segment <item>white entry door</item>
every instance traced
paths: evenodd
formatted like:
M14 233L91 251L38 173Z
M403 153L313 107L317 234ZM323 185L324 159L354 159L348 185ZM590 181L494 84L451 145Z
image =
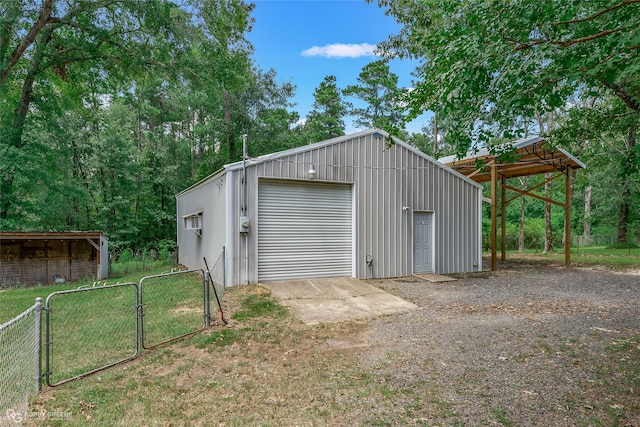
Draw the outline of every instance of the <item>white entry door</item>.
M433 272L433 212L413 212L413 252L414 256L413 263L413 267L414 273L420 273Z

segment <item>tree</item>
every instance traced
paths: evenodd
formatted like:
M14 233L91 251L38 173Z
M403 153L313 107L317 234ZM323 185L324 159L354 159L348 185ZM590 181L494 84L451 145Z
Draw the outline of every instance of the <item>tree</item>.
M38 7L33 1L21 2L3 2L4 16L0 23L0 87L10 103L5 104L0 128L2 159L0 165L0 221L8 221L11 216L19 216L19 191L14 187L28 168L15 167L26 163L19 161L22 156L30 157L23 138L26 123L30 112L46 109L52 104L49 100L56 94L56 83L67 80L77 64L91 63L92 67L84 69L83 79L101 79L105 75L121 75L148 64L150 39L162 30L170 32L188 16L171 3L160 0L152 0L145 2L125 2L114 0L107 0L100 2L69 2L46 0ZM25 33L19 28L30 28ZM34 100L40 101L34 106Z
M351 109L350 113L356 117L354 126L367 128L376 127L384 128L393 127L398 127L403 117L401 110L401 97L404 92L398 88L398 76L391 72L387 62L383 60L379 60L367 64L362 70L358 77L359 85L349 85L343 91L343 95L354 97L364 102L365 106Z
M610 0L599 2L580 0L568 2L563 0L510 2L474 0L462 2L444 2L433 0L402 2L379 0L378 4L387 9L404 28L379 46L387 57L407 57L421 59L416 87L406 98L409 113L406 119L412 119L425 110L438 111L439 117L446 117L454 126L449 131L449 139L461 156L472 147L489 144L494 139L512 139L524 133L532 118L553 113L567 118L548 136L551 143L569 148L590 140L608 141L609 148L625 152L626 156L610 156L609 161L618 161L617 182L611 184L618 192L617 228L619 241L634 221L638 201L633 191L639 175L636 143L640 120L640 0ZM594 120L586 126L579 120L590 115L586 110L594 108ZM577 133L578 127L589 131ZM598 107L603 102L608 108Z
M244 36L251 29L253 5L237 0L188 0L179 4L166 0L133 1L109 0L90 2L52 0L44 2L0 0L0 70L2 74L0 105L0 229L44 230L101 229L108 234L114 247L144 248L156 241L175 238L175 194L230 160L237 160L240 135L249 131L264 138L259 149L269 151L271 146L295 144L290 126L298 120L297 114L287 110L295 86L276 83L276 72L263 73L252 66L252 48Z
M407 118L412 119L425 110L437 111L457 125L457 132L451 132L460 153L465 153L472 143L484 143L496 136L512 139L514 118L519 115L531 117L537 107L542 114L565 105L568 99L577 91L588 91L593 88L605 89L622 101L630 112L640 114L640 0L595 2L582 0L568 2L563 0L510 2L475 0L460 2L444 2L436 0L413 2L378 0L378 4L388 10L403 27L399 34L392 36L380 46L387 56L417 58L424 61L417 71L419 79L415 88L406 98L410 113Z
M567 109L566 118L554 131L554 141L578 154L587 166L589 180L579 180L584 193L584 224L582 228L587 240L593 226L601 228L604 223L616 229L618 242L626 242L629 238L633 224L637 224L640 219L638 212L640 188L640 159L638 155L639 149L636 142L639 135L640 116L634 113L618 98L609 92L590 91L573 100L571 108ZM607 201L598 207L600 197ZM596 205L592 211L592 203ZM610 221L615 218L615 223Z
M344 135L345 129L344 118L347 114L348 110L351 106L343 100L342 95L336 84L336 76L330 75L325 77L318 87L314 90L314 101L313 108L308 115L305 127L308 131L310 141L315 142L324 140Z
M9 76L12 70L25 53L33 44L40 33L46 26L50 20L54 5L54 0L47 0L43 1L39 9L33 2L26 3L9 0L3 0L0 4L0 9L2 13L0 20L0 88ZM20 27L29 28L27 32L19 32ZM14 35L18 33L22 34L19 39L14 40Z

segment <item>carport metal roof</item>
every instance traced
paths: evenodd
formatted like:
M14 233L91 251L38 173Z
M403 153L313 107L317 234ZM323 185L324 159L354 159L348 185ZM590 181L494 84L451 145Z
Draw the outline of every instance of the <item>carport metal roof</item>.
M565 264L570 265L570 240L571 170L585 168L585 164L564 149L551 147L543 137L531 137L503 144L492 152L485 149L461 159L451 156L439 159L440 162L452 168L458 172L479 183L484 182L491 182L491 200L486 199L492 204L491 215L491 270L497 270L497 251L498 180L501 180L501 212L504 213L506 204L515 199L525 196L530 196L565 208ZM565 202L559 202L534 193L533 190L563 175L565 176ZM558 174L527 190L520 189L506 184L507 179L554 172ZM502 226L501 259L505 260L506 230L505 214L501 214ZM500 159L500 152L512 152L508 157L514 161L504 161ZM514 191L518 195L507 200L506 195L506 189Z
M504 178L512 178L587 167L580 160L562 148L553 148L546 144L546 139L539 137L533 137L519 140L499 146L501 150L513 148L517 160L513 162L498 162L498 174ZM489 167L495 162L495 155L485 149L462 159L458 159L454 156L450 156L439 159L441 163L445 164L477 182L487 182L491 180L491 167L481 170L477 169L477 161L481 161Z

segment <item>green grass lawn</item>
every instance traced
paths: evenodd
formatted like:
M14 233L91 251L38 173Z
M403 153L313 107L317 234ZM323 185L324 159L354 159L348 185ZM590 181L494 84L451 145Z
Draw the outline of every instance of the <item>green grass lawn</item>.
M41 285L33 287L23 286L0 290L0 324L7 322L33 305L36 298L41 297L44 303L48 295L54 292L93 286L95 282L92 278L71 283L45 285ZM125 275L117 275L100 282L100 284L110 284L130 282L137 282L144 277L170 271L177 266L163 265L147 271L133 273Z
M571 264L574 266L603 266L614 269L640 268L640 248L610 248L603 246L594 246L592 247L575 247L571 249ZM550 263L559 263L564 264L565 259L563 248L559 248L546 254L538 250L510 251L506 251L506 259L510 261L530 261ZM484 254L490 257L490 252ZM501 255L498 250L498 257Z

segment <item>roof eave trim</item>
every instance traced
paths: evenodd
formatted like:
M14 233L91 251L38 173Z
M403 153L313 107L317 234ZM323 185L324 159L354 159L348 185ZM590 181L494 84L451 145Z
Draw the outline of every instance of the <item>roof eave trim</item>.
M311 150L316 149L335 144L352 139L358 138L367 135L377 133L386 138L391 136L383 130L376 128L372 128L366 130L347 135L345 135L322 141L291 149L269 154L246 160L245 166L251 166L284 157L297 154ZM242 169L243 165L243 161L231 163L224 166L225 171L233 171Z
M213 173L204 178L185 189L181 191L175 195L176 198L206 183L219 177L220 176L224 175L225 171L226 170L221 168Z

